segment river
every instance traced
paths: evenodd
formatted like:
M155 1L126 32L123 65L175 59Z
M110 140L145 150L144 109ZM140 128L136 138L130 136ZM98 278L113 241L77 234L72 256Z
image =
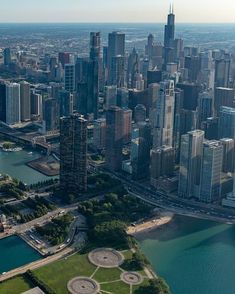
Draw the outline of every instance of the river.
M9 175L22 181L27 184L31 184L36 183L40 181L44 181L50 179L51 177L46 176L27 166L26 163L38 158L42 155L38 152L34 151L32 153L28 151L24 150L17 152L5 152L1 150L0 151L0 173L4 173L9 174Z
M157 230L140 234L137 238L143 251L150 261L155 271L164 278L170 286L172 294L230 294L235 293L235 226L218 223L210 221L181 216L175 216L172 222Z

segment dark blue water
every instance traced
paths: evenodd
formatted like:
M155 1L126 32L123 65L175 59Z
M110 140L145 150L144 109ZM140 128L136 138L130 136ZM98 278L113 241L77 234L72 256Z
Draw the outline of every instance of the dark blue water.
M160 230L144 234L140 238L140 244L143 251L151 262L156 272L160 275L164 277L170 286L173 294L231 294L235 293L235 226L226 225L208 221L185 217L177 216L172 224L164 227Z

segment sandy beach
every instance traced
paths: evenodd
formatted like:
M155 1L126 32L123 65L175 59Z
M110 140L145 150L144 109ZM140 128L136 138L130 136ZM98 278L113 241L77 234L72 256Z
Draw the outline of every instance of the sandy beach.
M148 231L153 230L162 226L170 222L172 219L174 215L173 213L169 212L161 212L160 215L157 216L150 219L139 224L138 223L134 225L128 227L127 232L130 235L134 236L139 233L142 233Z

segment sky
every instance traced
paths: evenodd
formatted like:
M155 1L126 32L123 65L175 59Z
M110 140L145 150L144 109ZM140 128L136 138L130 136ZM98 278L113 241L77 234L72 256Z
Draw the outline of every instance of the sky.
M169 10L170 0L0 0L0 22L134 22L138 23L142 22L159 23L163 23L166 19L166 15ZM176 15L176 19L178 23L235 23L235 0L174 0L174 8Z

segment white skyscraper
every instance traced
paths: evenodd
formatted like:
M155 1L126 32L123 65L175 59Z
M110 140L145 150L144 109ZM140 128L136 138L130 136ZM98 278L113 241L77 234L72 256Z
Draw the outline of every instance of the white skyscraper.
M21 121L21 117L20 112L21 114L20 107L20 85L16 83L10 83L6 85L6 123L10 125L12 125L20 122Z
M160 82L160 88L159 99L155 102L157 102L156 108L153 112L156 114L153 114L155 118L154 126L154 147L160 147L164 145L167 146L173 146L173 137L174 115L175 96L174 89L174 81L170 81Z

